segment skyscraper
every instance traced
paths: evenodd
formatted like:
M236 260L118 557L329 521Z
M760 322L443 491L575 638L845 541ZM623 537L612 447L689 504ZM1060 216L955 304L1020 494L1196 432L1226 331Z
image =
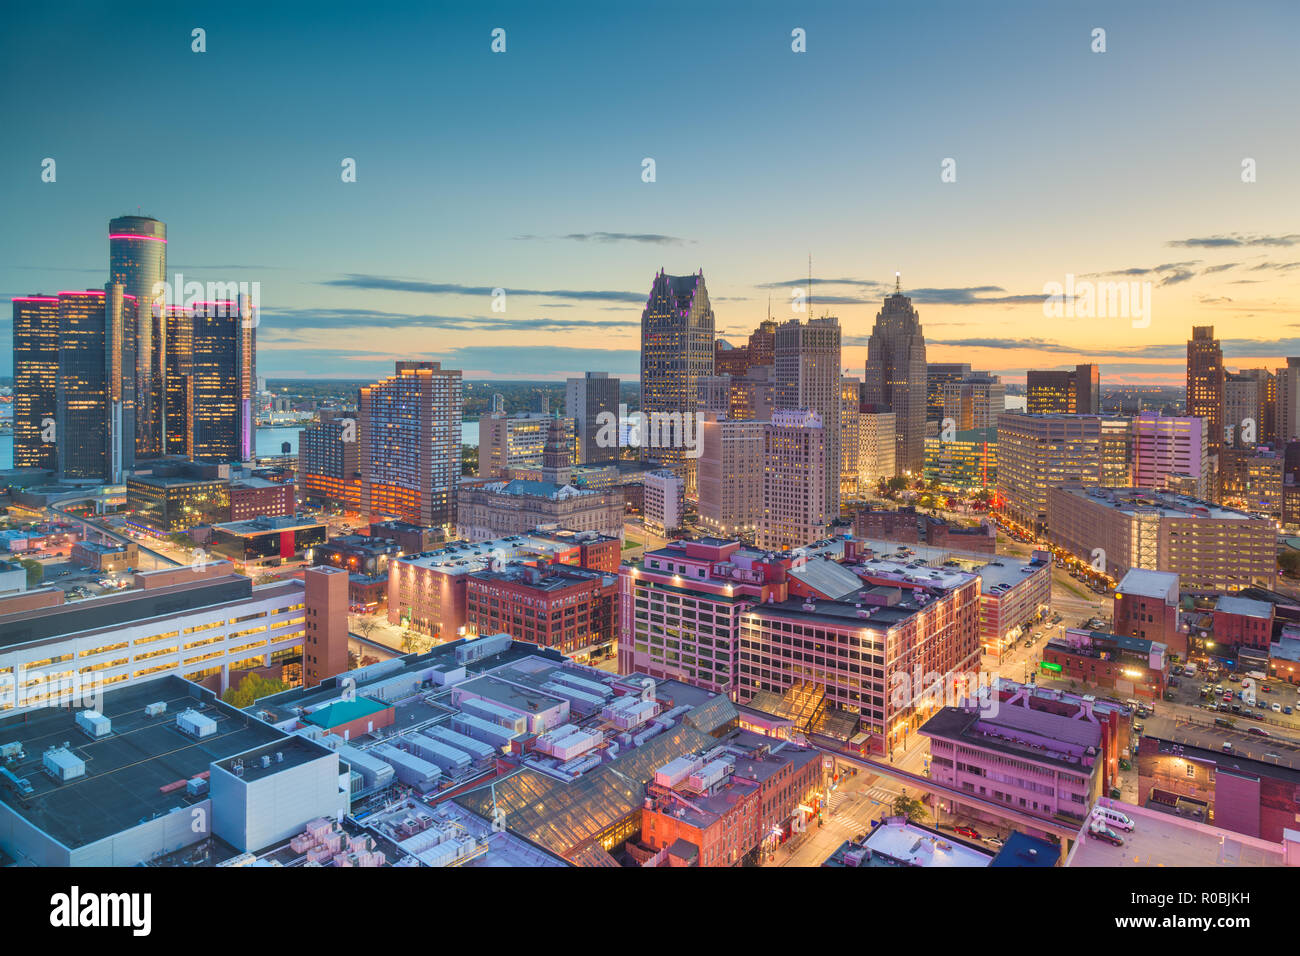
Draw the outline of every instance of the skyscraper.
M776 410L764 430L763 506L756 537L758 547L772 550L793 549L810 544L825 535L828 522L834 516L826 507L827 473L834 474L838 488L838 459L829 455L825 429L818 413L811 410Z
M1288 357L1286 366L1278 368L1276 372L1276 393L1274 418L1276 431L1276 442L1281 445L1300 439L1300 357Z
M164 410L166 426L164 452L169 455L193 456L192 435L193 337L194 321L192 308L179 305L166 304L166 339L167 343Z
M597 444L596 437L599 431L599 417L603 411L618 416L620 379L611 377L607 372L586 372L582 378L570 378L566 380L566 417L574 421L577 434L578 455L577 462L586 464L613 461L619 457L619 448L615 445L603 448Z
M109 222L110 260L110 281L122 284L125 294L134 297L137 304L136 328L132 337L132 354L125 356L129 373L123 376L125 425L135 433L135 454L142 459L157 457L164 451L166 358L166 317L154 292L155 285L166 281L166 225L151 217L123 216Z
M859 498L867 489L861 489L859 485L861 458L861 420L860 401L861 381L855 377L842 377L840 389L840 472L839 477L841 502ZM869 490L874 492L874 487Z
M1187 341L1186 410L1187 415L1205 419L1208 425L1207 445L1210 455L1217 455L1224 442L1224 424L1225 372L1220 341L1214 338L1213 326L1193 327L1193 338Z
M698 378L713 375L715 320L702 273L685 276L670 276L661 270L655 277L642 318L640 379L642 416L677 416L676 421L693 430L699 406ZM685 447L642 447L642 457L656 459L667 465L682 468L687 481L687 495L696 495L696 468Z
M192 307L191 345L190 430L189 455L196 461L230 462L251 460L255 425L253 403L255 347L253 323L244 321L239 301L197 302Z
M941 421L944 416L944 386L950 382L958 382L970 375L972 370L970 363L927 363L927 421Z
M394 375L360 389L359 423L362 513L372 518L391 517L426 526L453 529L457 521L457 486L460 476L460 430L463 407L461 371L443 370L438 362L398 361Z
M57 296L35 295L13 299L13 359L14 381L13 422L13 465L17 468L57 468L56 444L52 439L48 424L56 419L57 401L59 308Z
M959 431L996 427L998 417L1005 409L1005 387L1001 382L1000 377L986 373L974 373L954 382L944 383L944 421L951 420L955 429Z
M927 367L924 337L918 313L896 283L896 294L886 297L869 340L863 387L863 402L875 408L894 412L896 419L896 467L899 473L907 471L919 476L923 467L927 392Z
M125 411L127 384L130 379L129 359L136 321L136 298L125 294L120 284L109 282L104 291L63 292L58 295L58 370L56 382L56 437L58 470L60 477L118 483L124 480L123 471L134 464L134 431L128 426Z
M840 498L841 430L841 334L837 317L822 317L802 323L796 318L783 323L776 329L774 359L776 409L788 411L815 411L823 424L827 465L824 471L825 486L822 498L826 515L838 517Z
M1072 370L1028 370L1026 378L1026 414L1099 414L1100 407L1099 366L1092 364L1079 364Z

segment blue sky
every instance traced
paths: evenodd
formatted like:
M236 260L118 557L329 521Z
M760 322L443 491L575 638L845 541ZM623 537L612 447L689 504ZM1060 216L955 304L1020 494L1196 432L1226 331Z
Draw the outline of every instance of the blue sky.
M873 316L897 269L916 298L934 361L966 360L1017 379L1025 369L1100 360L1105 381L1178 381L1191 324L1215 324L1232 366L1271 365L1300 350L1295 324L1300 262L1300 139L1294 119L1300 4L1277 2L1238 7L1205 3L699 3L636 4L132 4L77 3L0 13L5 229L0 234L0 295L103 285L107 266L107 219L139 210L169 223L169 272L200 280L261 282L260 373L274 376L378 376L399 357L437 358L475 378L550 378L597 368L634 376L640 309L654 273L704 270L721 330L737 342L766 314L791 316L790 284L814 268L814 297L842 318L846 368L860 372ZM1128 272L1154 286L1151 326L1048 319L1040 302L1045 282ZM8 309L0 313L0 374L8 373ZM342 158L357 160L357 183L340 182ZM57 160L57 182L40 182L42 158ZM206 29L207 53L191 53L192 28ZM1090 51L1092 28L1106 29L1107 52ZM506 54L490 52L494 27L506 29ZM807 53L790 51L794 27L807 31ZM955 158L957 182L940 182L940 163ZM507 289L506 312L492 312L490 291ZM642 158L656 160L656 182L641 182ZM1241 161L1256 160L1257 182L1241 182Z

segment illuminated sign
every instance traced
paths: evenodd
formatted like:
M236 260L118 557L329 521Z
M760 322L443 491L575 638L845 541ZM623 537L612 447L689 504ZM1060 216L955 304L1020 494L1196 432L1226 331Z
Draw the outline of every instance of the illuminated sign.
M1045 661L1040 664L1041 668L1046 671L1056 672L1060 672L1063 670L1062 665Z

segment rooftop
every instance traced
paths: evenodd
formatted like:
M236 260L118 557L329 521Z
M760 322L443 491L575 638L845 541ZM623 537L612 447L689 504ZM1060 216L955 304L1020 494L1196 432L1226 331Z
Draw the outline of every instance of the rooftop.
M1284 866L1284 851L1282 846L1205 824L1200 824L1178 816L1114 801L1111 805L1134 821L1134 830L1120 833L1125 845L1117 847L1086 836L1077 841L1067 860L1067 867L1187 867Z
M875 828L864 844L873 854L878 854L903 864L928 867L987 867L990 863L992 854L973 848L960 840L911 823L902 818L893 818Z
M1253 521L1268 525L1268 521L1239 510L1225 507L1203 500L1171 492L1149 489L1100 487L1096 486L1076 487L1066 486L1061 491L1131 515L1156 513L1163 517L1180 518L1208 518L1218 520Z
M1134 568L1126 572L1116 588L1116 594L1128 594L1144 597L1160 599L1168 598L1171 594L1176 602L1179 591L1179 575L1174 573Z
M1215 606L1215 611L1267 620L1272 620L1274 615L1274 605L1268 602L1246 598L1225 595L1218 597Z

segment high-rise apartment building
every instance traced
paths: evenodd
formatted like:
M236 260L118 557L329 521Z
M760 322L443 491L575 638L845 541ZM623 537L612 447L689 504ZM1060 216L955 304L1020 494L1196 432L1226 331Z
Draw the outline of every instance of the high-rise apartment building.
M1207 444L1211 455L1217 455L1224 442L1225 372L1221 347L1212 326L1193 327L1193 337L1187 343L1186 398L1186 415L1204 418L1208 426Z
M763 510L764 437L767 426L765 421L730 419L718 413L706 412L701 431L701 456L698 461L699 521L710 533L722 537L753 537ZM892 452L892 429L889 436Z
M642 318L640 377L642 415L677 416L683 427L694 428L699 405L698 379L714 374L714 350L715 321L702 272L686 276L670 276L661 270L655 277ZM696 492L696 460L689 456L684 441L671 442L682 447L642 447L642 456L682 470L687 482L687 495L694 496Z
M838 457L831 451L821 416L814 411L777 410L764 432L763 507L756 538L758 547L771 550L794 549L811 543L825 536L828 523L834 516L827 508L827 471L838 474Z
M827 459L823 493L826 521L839 515L842 411L841 354L841 331L836 317L823 317L802 323L796 319L780 324L776 330L774 359L776 409L795 412L814 411L822 423Z
M924 337L918 313L896 285L896 293L885 298L869 340L862 395L864 402L892 412L896 415L896 467L899 473L921 474L924 459L927 383L927 368Z
M1276 440L1280 445L1300 439L1300 357L1287 357L1287 366L1277 369L1275 378L1276 386L1275 414Z
M13 467L57 469L56 445L53 425L57 410L57 385L59 365L59 300L57 296L35 295L13 299L12 329L14 385L13 390Z
M124 426L135 433L135 446L130 459L157 457L164 453L167 327L165 310L156 290L166 279L166 224L150 217L124 215L109 222L110 282L121 283L125 294L134 297L137 304L131 354L123 356L128 366L124 376Z
M298 485L304 500L339 505L348 510L360 510L360 466L358 424L354 413L327 416L299 431Z
M1014 520L1030 528L1043 528L1047 521L1047 496L1051 487L1071 482L1117 486L1129 484L1131 449L1131 423L1129 419L1090 415L1033 415L1005 413L999 417L997 430L998 454L997 492L1001 509Z
M394 517L414 524L452 529L457 521L457 486L460 476L460 430L463 406L461 371L442 369L439 362L398 361L394 375L360 390L358 421L359 425L362 513L371 517Z
M604 372L586 372L582 378L570 378L566 380L566 417L573 420L577 437L577 456L574 463L598 463L618 460L619 455L617 443L602 447L597 442L602 412L618 417L620 380Z
M1100 414L1100 402L1099 366L1092 364L1079 364L1072 370L1028 370L1026 377L1026 414Z
M256 425L253 399L256 380L255 363L255 323L245 320L240 301L225 300L216 302L198 302L191 306L189 454L194 461L247 461L252 459Z

